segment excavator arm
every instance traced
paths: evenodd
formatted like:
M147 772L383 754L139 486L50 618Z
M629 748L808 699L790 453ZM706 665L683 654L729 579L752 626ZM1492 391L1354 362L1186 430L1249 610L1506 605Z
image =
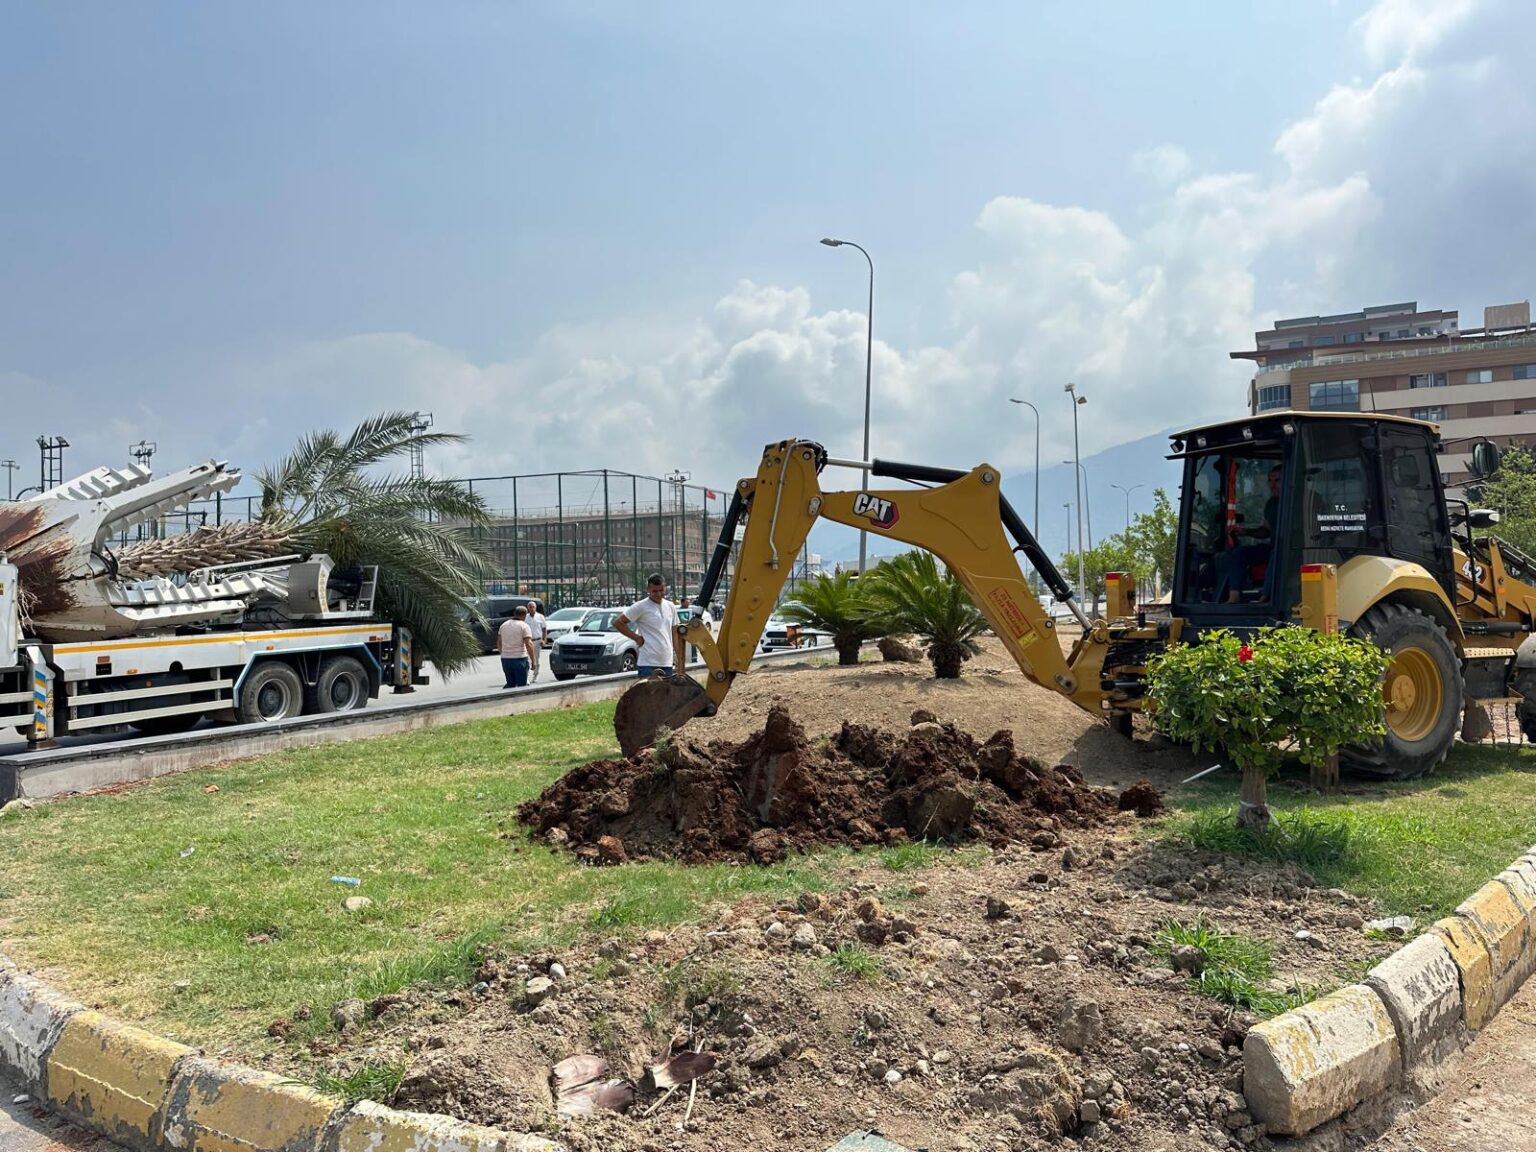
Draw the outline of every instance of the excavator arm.
M703 685L681 674L641 682L620 700L614 725L626 755L649 745L662 727L675 729L695 715L714 713L737 675L746 671L803 544L817 519L824 518L927 549L939 558L969 594L1027 678L1064 695L1089 712L1099 716L1104 696L1100 678L1109 637L1104 622L1089 622L1076 603L1069 586L1001 493L1000 472L985 463L967 472L879 461L869 464L872 475L932 486L872 491L822 491L819 475L825 466L865 467L862 461L831 460L819 444L786 439L766 447L756 476L739 481L698 599L707 604L722 575L739 525L746 522L736 568L716 639L698 616L679 628L686 642L697 648L708 667ZM1015 555L1022 551L1058 600L1069 605L1084 627L1070 655L1063 654L1053 623L1028 583Z

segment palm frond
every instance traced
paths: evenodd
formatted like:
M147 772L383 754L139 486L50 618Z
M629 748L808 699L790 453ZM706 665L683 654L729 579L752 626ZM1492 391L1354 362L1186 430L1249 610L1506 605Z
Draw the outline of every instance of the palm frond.
M951 662L957 670L959 661L981 652L976 638L987 629L987 622L958 581L947 571L941 571L935 557L929 552L913 551L880 563L865 579L869 610L883 619L889 630L912 632L927 641L936 670Z

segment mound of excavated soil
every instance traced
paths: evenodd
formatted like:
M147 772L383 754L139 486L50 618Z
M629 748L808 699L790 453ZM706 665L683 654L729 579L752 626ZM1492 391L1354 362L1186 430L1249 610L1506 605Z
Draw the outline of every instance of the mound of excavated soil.
M1114 793L1087 785L1075 768L1051 767L1016 750L1011 732L1003 729L982 744L952 723L939 724L921 713L904 736L846 721L832 738L811 742L783 705L773 706L763 729L742 742L695 743L682 736L625 760L601 760L575 769L517 810L520 821L595 860L610 862L642 857L667 857L689 862L749 859L764 863L827 844L871 845L911 839L988 842L1031 841L1042 847L1054 846L1061 827L1093 825L1146 802L1139 796L1122 805Z

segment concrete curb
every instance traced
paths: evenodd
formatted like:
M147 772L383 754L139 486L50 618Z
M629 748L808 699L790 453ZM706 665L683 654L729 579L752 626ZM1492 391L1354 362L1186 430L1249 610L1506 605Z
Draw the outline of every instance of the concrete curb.
M70 1000L0 956L0 1070L26 1086L34 1099L72 1122L136 1152L564 1152L564 1146L536 1135L511 1133L469 1124L444 1116L401 1112L367 1101L353 1105L277 1075L202 1056L198 1051L117 1021Z
M1251 1114L1273 1135L1299 1136L1365 1103L1419 1080L1467 1043L1519 989L1536 968L1536 850L1532 849L1425 932L1371 970L1364 981L1253 1027L1244 1042L1244 1092Z

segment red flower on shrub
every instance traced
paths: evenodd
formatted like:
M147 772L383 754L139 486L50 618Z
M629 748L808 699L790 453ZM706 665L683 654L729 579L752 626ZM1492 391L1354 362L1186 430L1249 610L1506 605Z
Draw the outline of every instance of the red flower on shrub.
M1246 663L1252 661L1254 654L1253 650L1249 645L1245 644L1239 647L1238 656L1239 663Z

